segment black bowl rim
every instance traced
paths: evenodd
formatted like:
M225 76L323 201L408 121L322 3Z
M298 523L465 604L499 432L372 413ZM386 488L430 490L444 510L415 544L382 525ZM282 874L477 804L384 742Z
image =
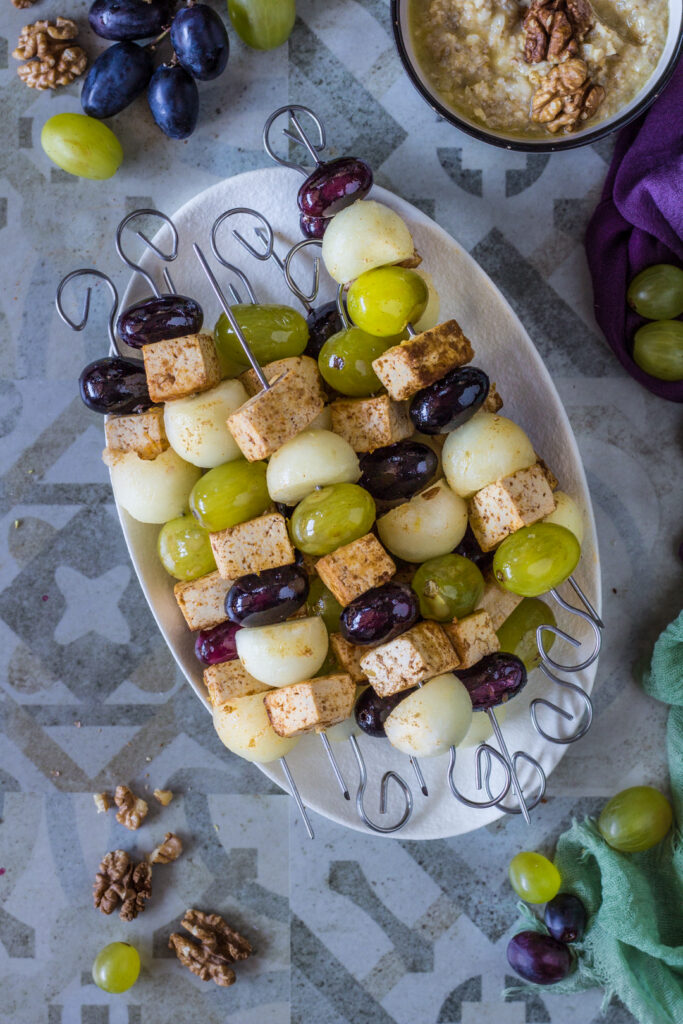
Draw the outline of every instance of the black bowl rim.
M400 22L399 9L402 0L391 0L391 15L394 38L400 59L407 74L413 85L430 107L441 117L455 127L480 141L506 150L528 152L549 153L581 147L598 141L628 125L648 109L670 81L683 51L683 8L677 39L669 61L649 90L632 109L610 122L599 125L594 129L576 136L563 136L560 140L536 143L502 136L470 124L444 105L422 82L408 54Z

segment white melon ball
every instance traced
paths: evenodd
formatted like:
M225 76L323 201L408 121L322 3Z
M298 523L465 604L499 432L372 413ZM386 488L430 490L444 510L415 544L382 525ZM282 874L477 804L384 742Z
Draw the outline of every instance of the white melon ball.
M332 278L339 283L347 283L366 271L389 264L396 264L413 256L414 244L409 229L401 217L388 207L373 200L358 200L350 206L336 214L326 229L323 239L322 255L325 266Z
M191 490L201 475L200 469L183 460L171 447L152 460L142 459L134 452L123 452L106 449L105 460L110 469L112 486L116 502L136 520L146 523L162 524L181 515L186 511Z
M280 687L313 678L324 662L328 648L328 634L322 619L316 616L296 619L272 625L241 629L236 634L237 653L245 669L254 677L267 685Z
M581 545L583 541L584 531L584 525L582 513L576 502L567 494L561 491L555 491L554 495L556 502L556 509L542 521L553 523L568 528L575 536Z
M487 412L480 411L464 424L448 434L443 448L442 459L446 479L454 492L464 498L470 497L479 490L496 481L521 469L529 467L537 461L531 442L522 428L507 418Z
M377 520L377 528L381 541L390 552L405 561L419 563L450 552L462 541L467 525L467 503L449 488L445 480L441 480L406 502L391 510Z
M460 747L472 747L488 741L491 738L493 731L488 715L483 711L473 712L471 724L465 736L459 744ZM508 713L508 704L501 704L495 708L495 712L497 720L501 725L505 720Z
M466 735L472 720L472 703L467 689L453 673L445 673L430 680L399 703L385 721L385 733L392 746L409 755L424 757L437 756L446 752L452 746L457 746Z
M264 693L261 693L234 699L226 705L215 707L213 711L214 726L220 739L227 748L239 756L249 761L263 764L276 760L284 756L296 745L299 737L285 738L278 736L270 724L264 703Z
M434 285L433 278L427 271L417 268L416 272L424 279L428 289L428 298L426 307L422 315L413 325L416 332L421 333L434 327L439 323L440 315L440 297Z
M239 380L224 380L216 387L196 395L166 403L164 409L164 421L167 437L172 448L186 461L203 468L214 468L242 456L241 452L227 426L227 417L248 400L247 392Z
M347 441L331 431L318 429L304 431L285 443L271 456L267 470L267 487L273 501L295 505L317 487L340 483L355 483L361 475L358 457Z

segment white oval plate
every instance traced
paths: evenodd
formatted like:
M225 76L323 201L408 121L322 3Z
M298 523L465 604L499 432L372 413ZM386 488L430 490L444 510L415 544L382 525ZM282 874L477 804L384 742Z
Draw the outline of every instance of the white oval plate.
M496 381L505 402L503 413L521 424L559 479L561 488L578 500L585 516L586 536L576 578L599 611L601 603L599 565L591 503L577 445L562 404L546 368L520 321L486 274L459 244L417 208L376 185L371 196L395 209L409 224L425 270L431 273L441 297L441 318L455 317L475 346L475 361ZM255 207L267 217L275 231L279 253L300 239L296 198L301 179L296 172L278 167L243 173L211 187L183 206L173 217L180 235L179 254L171 269L176 289L201 301L207 328L212 328L220 309L192 250L194 240L201 246L225 291L231 276L211 256L210 232L213 221L222 211L239 206ZM383 825L399 819L399 796L392 785L387 815L378 814L379 780L389 767L402 774L413 790L415 803L412 819L396 836L405 839L444 838L468 832L493 821L503 813L498 807L482 810L470 809L452 798L446 779L448 756L421 760L430 795L424 799L417 786L408 759L387 743L363 736L360 740L370 777L365 805L372 819ZM209 708L201 668L193 653L193 635L189 632L174 600L173 582L162 567L156 553L157 527L137 523L119 508L120 519L133 564L153 614L175 658L200 700ZM355 802L342 799L317 736L305 736L287 758L306 805L342 825L367 832L356 813ZM537 670L520 696L510 704L503 729L510 752L525 750L539 760L548 775L561 759L566 747L543 740L531 726L528 709L532 698L544 694L569 711L578 710L571 693L549 683ZM295 303L274 263L258 262L243 251L224 228L221 250L251 278L259 300ZM475 799L473 749L463 749L458 755L455 777L461 791ZM335 744L335 750L353 797L358 784L358 772L350 743ZM567 616L555 607L559 624L588 643L589 632L576 617ZM124 295L124 306L149 294L149 288L135 276ZM592 691L597 663L573 678L588 692ZM270 778L286 790L285 778L278 764L258 766ZM582 658L558 640L552 655L578 663ZM161 265L147 253L142 264L160 281ZM543 720L549 732L562 734L562 724L557 715ZM332 283L323 271L325 300L334 296ZM521 778L531 780L522 767Z

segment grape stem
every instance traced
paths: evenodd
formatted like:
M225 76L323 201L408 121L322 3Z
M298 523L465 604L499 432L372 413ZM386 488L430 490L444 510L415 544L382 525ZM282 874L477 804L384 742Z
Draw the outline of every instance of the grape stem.
M170 32L171 24L163 29L159 35L149 43L144 47L153 53L156 49L160 42L161 42L167 37Z

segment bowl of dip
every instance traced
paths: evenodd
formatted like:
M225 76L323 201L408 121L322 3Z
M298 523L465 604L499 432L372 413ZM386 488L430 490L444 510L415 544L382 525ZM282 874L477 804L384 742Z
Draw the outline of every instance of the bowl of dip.
M550 152L593 143L629 123L651 105L670 79L683 48L683 0L435 0L391 0L392 20L398 53L414 86L436 113L455 126L486 143L513 150Z

